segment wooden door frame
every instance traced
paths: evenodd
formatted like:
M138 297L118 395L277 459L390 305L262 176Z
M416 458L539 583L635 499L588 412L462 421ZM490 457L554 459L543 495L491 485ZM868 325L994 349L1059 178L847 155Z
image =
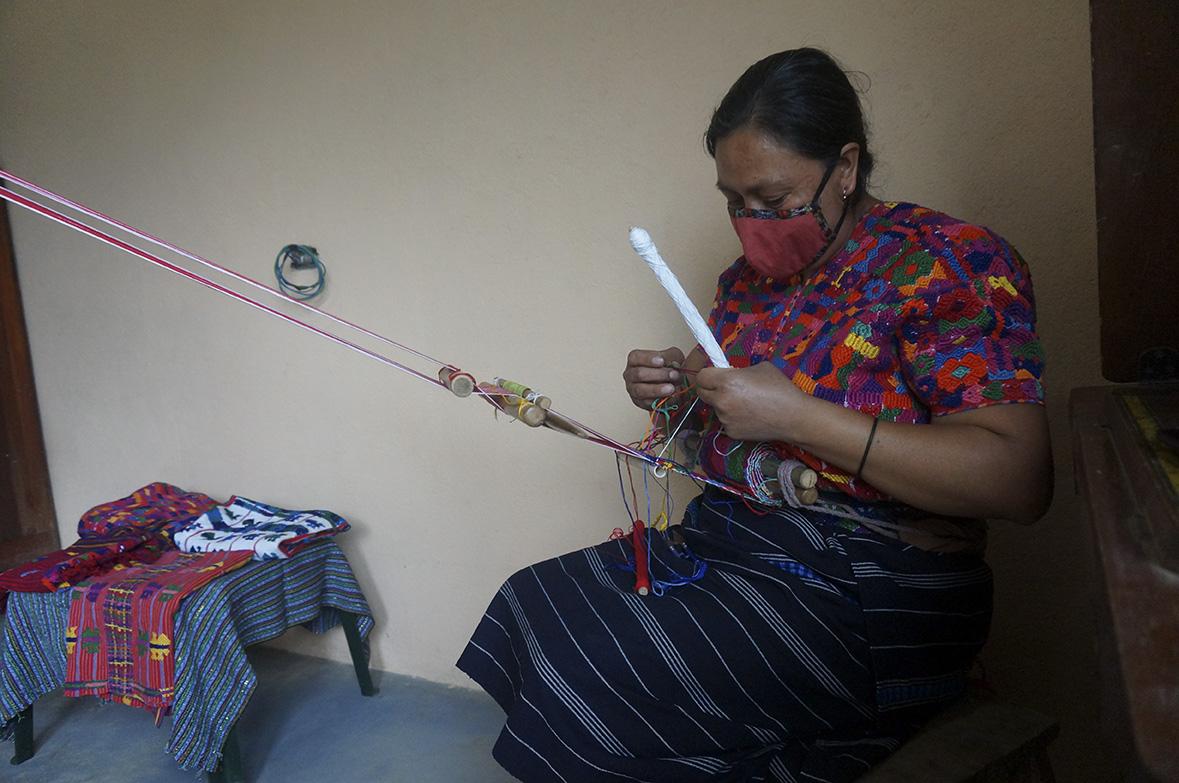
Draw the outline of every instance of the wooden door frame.
M0 201L0 426L7 453L0 453L0 482L7 482L17 519L0 519L0 569L22 562L31 556L60 546L29 346L6 202Z

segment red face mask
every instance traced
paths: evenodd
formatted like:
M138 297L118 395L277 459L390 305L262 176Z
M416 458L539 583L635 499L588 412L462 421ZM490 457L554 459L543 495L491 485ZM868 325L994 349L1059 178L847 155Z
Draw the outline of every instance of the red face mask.
M731 221L740 241L746 261L760 273L770 278L783 279L793 276L818 259L831 246L846 216L848 204L845 199L843 212L834 228L829 227L819 206L819 199L834 168L833 163L825 173L812 201L804 206L789 210L762 210L730 209Z

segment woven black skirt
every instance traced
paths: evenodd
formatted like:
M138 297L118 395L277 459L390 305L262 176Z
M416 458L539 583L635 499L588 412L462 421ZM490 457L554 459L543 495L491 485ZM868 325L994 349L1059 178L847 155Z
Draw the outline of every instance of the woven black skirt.
M514 776L526 782L852 781L895 749L937 707L961 693L969 667L986 638L991 614L991 573L976 555L930 553L820 514L752 508L722 492L710 490L689 505L679 538L653 533L650 538L651 576L666 583L699 577L654 596L634 593L633 551L628 540L613 541L536 564L513 575L495 596L457 664L501 704L508 717L492 754Z

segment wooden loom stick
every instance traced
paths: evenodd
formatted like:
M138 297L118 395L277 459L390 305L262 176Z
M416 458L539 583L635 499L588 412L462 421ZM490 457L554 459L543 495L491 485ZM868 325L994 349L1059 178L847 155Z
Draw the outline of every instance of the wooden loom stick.
M439 370L438 377L444 386L458 397L463 398L469 396L474 392L476 385L475 377L455 367L446 365Z
M818 474L812 469L803 465L794 465L790 471L790 478L792 483L796 488L805 490L814 488L817 484Z
M545 415L544 426L551 429L585 439L595 439L591 433L579 426L571 420L551 409L547 409Z
M785 461L779 464L779 469L776 471L780 487L784 479L788 479L794 490L794 495L802 505L813 505L818 501L819 493L817 486L818 475L816 471L802 464L792 464ZM789 465L787 477L782 477L783 469Z
M500 410L509 416L519 420L531 427L539 427L543 425L546 419L546 411L539 406L514 393L509 392L501 387L492 384L480 383L477 388Z
M817 486L818 476L817 472L803 464L790 460L767 460L766 464L771 465L776 462L774 469L766 478L767 483L778 483L779 493L785 498L789 497L783 482L788 480L793 490L793 494L802 505L813 505L818 501L819 491Z
M546 411L551 408L551 399L546 396L538 394L528 387L513 381L504 378L496 377L494 380L494 384L533 403Z

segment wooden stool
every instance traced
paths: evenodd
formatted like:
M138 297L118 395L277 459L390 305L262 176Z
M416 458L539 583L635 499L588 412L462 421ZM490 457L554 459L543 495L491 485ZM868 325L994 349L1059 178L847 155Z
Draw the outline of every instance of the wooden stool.
M860 779L860 783L1011 783L1054 783L1055 779L1047 753L1048 746L1059 733L1059 723L1031 710L1004 703L978 692L971 692L933 719L888 759Z

